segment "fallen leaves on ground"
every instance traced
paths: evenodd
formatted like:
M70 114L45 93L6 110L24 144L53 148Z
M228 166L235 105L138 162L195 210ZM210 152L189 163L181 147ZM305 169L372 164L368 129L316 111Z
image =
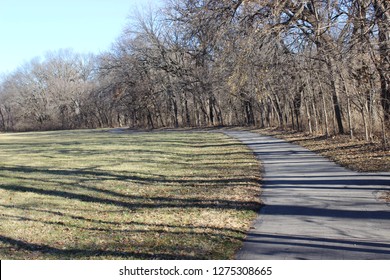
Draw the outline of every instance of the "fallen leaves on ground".
M359 172L390 172L390 149L384 149L383 145L378 141L368 142L364 140L356 139L350 139L350 137L346 135L342 135L330 137L309 135L301 132L289 132L273 129L264 129L260 130L256 130L256 132L284 139L290 142L299 144L336 162L340 165Z

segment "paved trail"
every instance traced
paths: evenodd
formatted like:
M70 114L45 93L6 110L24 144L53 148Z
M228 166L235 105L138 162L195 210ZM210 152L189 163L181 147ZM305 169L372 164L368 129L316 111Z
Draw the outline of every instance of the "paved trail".
M333 163L328 160L301 147L275 138L247 132L230 131L225 133L240 140L251 148L262 163L264 168L262 201L266 204L261 210L260 214L248 236L241 251L237 255L238 259L359 259L390 259L390 205L377 200L382 190L390 190L390 173L372 174L352 172Z

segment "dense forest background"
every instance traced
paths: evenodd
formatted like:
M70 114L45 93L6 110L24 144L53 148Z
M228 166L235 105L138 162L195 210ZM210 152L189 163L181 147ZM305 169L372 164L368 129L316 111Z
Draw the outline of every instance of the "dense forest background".
M127 126L134 128L233 126L277 127L324 135L348 134L352 137L362 137L369 141L377 138L386 143L390 127L390 0L326 1L208 0L168 0L163 8L133 15L123 33L114 44L111 51L98 55L77 54L67 49L47 54L44 59L36 59L1 79L0 90L0 131L16 131Z

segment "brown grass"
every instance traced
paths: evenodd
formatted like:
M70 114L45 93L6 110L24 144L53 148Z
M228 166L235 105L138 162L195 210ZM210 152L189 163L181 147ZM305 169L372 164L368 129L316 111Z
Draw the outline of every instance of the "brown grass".
M250 151L238 142L218 133L189 133L171 132L123 134L118 135L96 130L6 134L0 134L0 259L231 259L240 247L260 205L259 164Z

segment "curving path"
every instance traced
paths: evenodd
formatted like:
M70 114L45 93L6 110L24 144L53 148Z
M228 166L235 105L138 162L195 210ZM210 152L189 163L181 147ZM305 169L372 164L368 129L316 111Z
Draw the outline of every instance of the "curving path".
M315 259L331 259L335 260L344 259L390 259L390 205L378 200L381 192L385 190L390 190L390 173L383 173L373 174L352 172L300 146L278 139L253 133L241 131L224 131L225 134L238 139L251 148L264 167L262 200L265 204L247 237L243 247L237 255L237 259Z

